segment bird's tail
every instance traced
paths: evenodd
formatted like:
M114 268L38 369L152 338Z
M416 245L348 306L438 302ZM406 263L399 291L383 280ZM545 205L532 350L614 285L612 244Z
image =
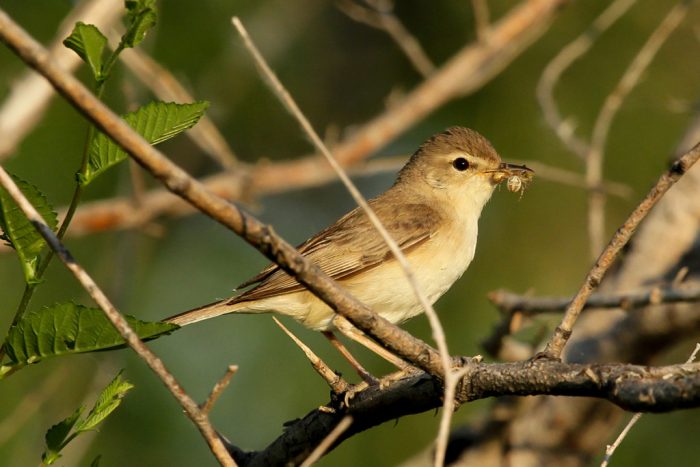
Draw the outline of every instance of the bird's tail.
M244 302L230 303L233 301L230 298L215 302L186 311L170 317L162 321L175 324L183 326L225 314L241 311L245 306Z

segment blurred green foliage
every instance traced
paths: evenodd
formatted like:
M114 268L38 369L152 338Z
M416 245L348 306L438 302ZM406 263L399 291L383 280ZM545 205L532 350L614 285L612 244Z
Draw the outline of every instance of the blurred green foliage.
M161 2L159 22L141 46L189 87L196 99L211 101L209 113L242 160L289 160L311 151L298 127L265 88L229 23L230 16L239 15L266 57L318 130L352 128L382 111L390 94L408 92L421 79L386 35L346 18L331 3L318 0L206 1L196 2ZM101 465L216 465L198 433L154 375L129 350L56 359L25 369L3 383L0 425L18 427L7 436L0 429L0 458L9 465L37 465L46 429L93 395L120 366L137 388L97 434L82 437L93 442L66 450L63 465L82 465L102 453ZM485 298L487 291L500 287L543 294L571 294L590 265L586 234L586 194L578 188L536 179L521 200L501 189L483 213L477 257L465 275L438 304L452 353L474 355L499 316ZM281 432L283 422L302 416L327 400L329 392L288 338L265 316L233 316L202 323L150 344L195 398L202 400L230 363L241 367L211 415L217 429L245 449L261 449ZM258 271L267 261L227 230L202 216L157 221L164 231L112 232L66 241L71 249L122 312L153 321L232 293L230 289ZM533 92L544 66L567 43L583 31L607 2L575 2L563 8L547 33L503 72L475 94L452 101L383 149L376 157L410 153L430 134L454 124L475 128L490 139L505 159L530 159L580 172L581 164L558 141L544 121ZM605 178L629 184L637 194L630 200L609 199L607 217L610 234L667 165L700 94L697 26L700 10L696 7L672 36L623 107L612 128L605 163ZM601 102L671 4L658 0L642 0L563 76L556 92L563 114L575 117L580 135L588 135ZM54 100L45 117L6 165L7 169L38 186L56 207L69 203L87 123L61 99ZM697 410L644 417L615 456L616 466L693 465L700 454L696 441L700 433ZM392 465L410 457L432 441L440 418L429 412L388 424L352 438L320 463L324 465ZM351 208L352 200L338 184L262 198L251 209L290 241L298 243ZM469 2L398 1L396 12L438 65L475 36ZM5 0L2 7L35 37L47 44L74 3L64 0ZM51 268L31 307L73 299L92 305L72 278L57 262ZM15 257L0 255L0 323L8 326L23 290L22 272ZM106 90L106 101L120 114L152 98L119 64L115 81ZM162 144L163 151L184 168L200 176L213 173L217 167L184 138ZM129 170L124 164L90 186L86 200L129 193ZM0 99L25 67L5 48L0 46ZM351 374L320 336L293 323L287 324L333 366ZM63 379L45 399L16 412L20 402L58 371ZM393 180L393 174L356 180L367 196L383 191ZM474 421L489 403L485 401L461 407L454 423ZM427 320L417 317L404 328L430 342ZM380 374L390 368L358 348L357 354L370 370ZM519 2L493 1L491 15L497 18ZM84 66L77 74L87 80L90 71Z

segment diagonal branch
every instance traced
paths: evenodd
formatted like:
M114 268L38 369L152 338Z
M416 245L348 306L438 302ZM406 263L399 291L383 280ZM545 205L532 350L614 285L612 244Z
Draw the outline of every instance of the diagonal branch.
M10 195L50 247L73 274L87 292L95 301L126 342L157 375L175 398L180 404L206 440L212 452L220 463L225 466L236 466L209 421L207 416L187 394L171 373L167 369L161 359L156 356L143 342L84 269L79 265L33 206L24 196L7 172L0 165L0 184ZM3 15L0 12L0 23Z
M388 349L410 362L432 374L439 375L442 371L439 354L428 345L380 317L355 299L326 275L314 264L302 256L288 243L274 233L272 229L230 203L207 190L203 185L149 144L120 118L89 92L79 81L56 65L45 49L10 19L4 12L0 9L0 39L30 66L45 76L66 99L127 151L132 157L170 190L187 201L201 211L235 232L294 277L336 311L373 338L385 343Z
M587 300L600 283L608 270L621 250L627 243L641 222L660 199L692 166L700 157L700 142L674 162L671 166L659 179L655 185L622 225L616 232L587 275L583 284L567 308L561 323L555 330L543 353L545 357L560 359L563 349L570 337L575 323Z

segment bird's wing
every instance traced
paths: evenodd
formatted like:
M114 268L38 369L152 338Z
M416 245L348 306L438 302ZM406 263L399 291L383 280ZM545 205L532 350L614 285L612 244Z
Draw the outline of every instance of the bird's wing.
M342 280L375 267L387 259L392 258L390 250L367 216L360 208L356 208L333 224L299 246L298 251L319 266L321 270L335 280ZM440 212L425 204L402 204L398 206L388 206L373 199L370 204L386 229L404 253L414 250L434 235L441 219ZM230 304L244 301L255 300L302 290L305 287L273 263L256 276L240 286L259 285L231 300Z

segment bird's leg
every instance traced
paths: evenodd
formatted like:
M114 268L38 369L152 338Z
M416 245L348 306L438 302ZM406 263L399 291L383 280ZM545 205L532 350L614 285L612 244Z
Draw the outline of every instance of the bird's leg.
M322 333L341 354L365 382L370 385L377 385L378 380L367 371L363 367L344 345L333 333L332 331L322 331Z
M412 366L369 338L361 331L344 318L337 315L332 322L340 332L347 337L362 345L377 355L383 358L400 370L406 370Z

